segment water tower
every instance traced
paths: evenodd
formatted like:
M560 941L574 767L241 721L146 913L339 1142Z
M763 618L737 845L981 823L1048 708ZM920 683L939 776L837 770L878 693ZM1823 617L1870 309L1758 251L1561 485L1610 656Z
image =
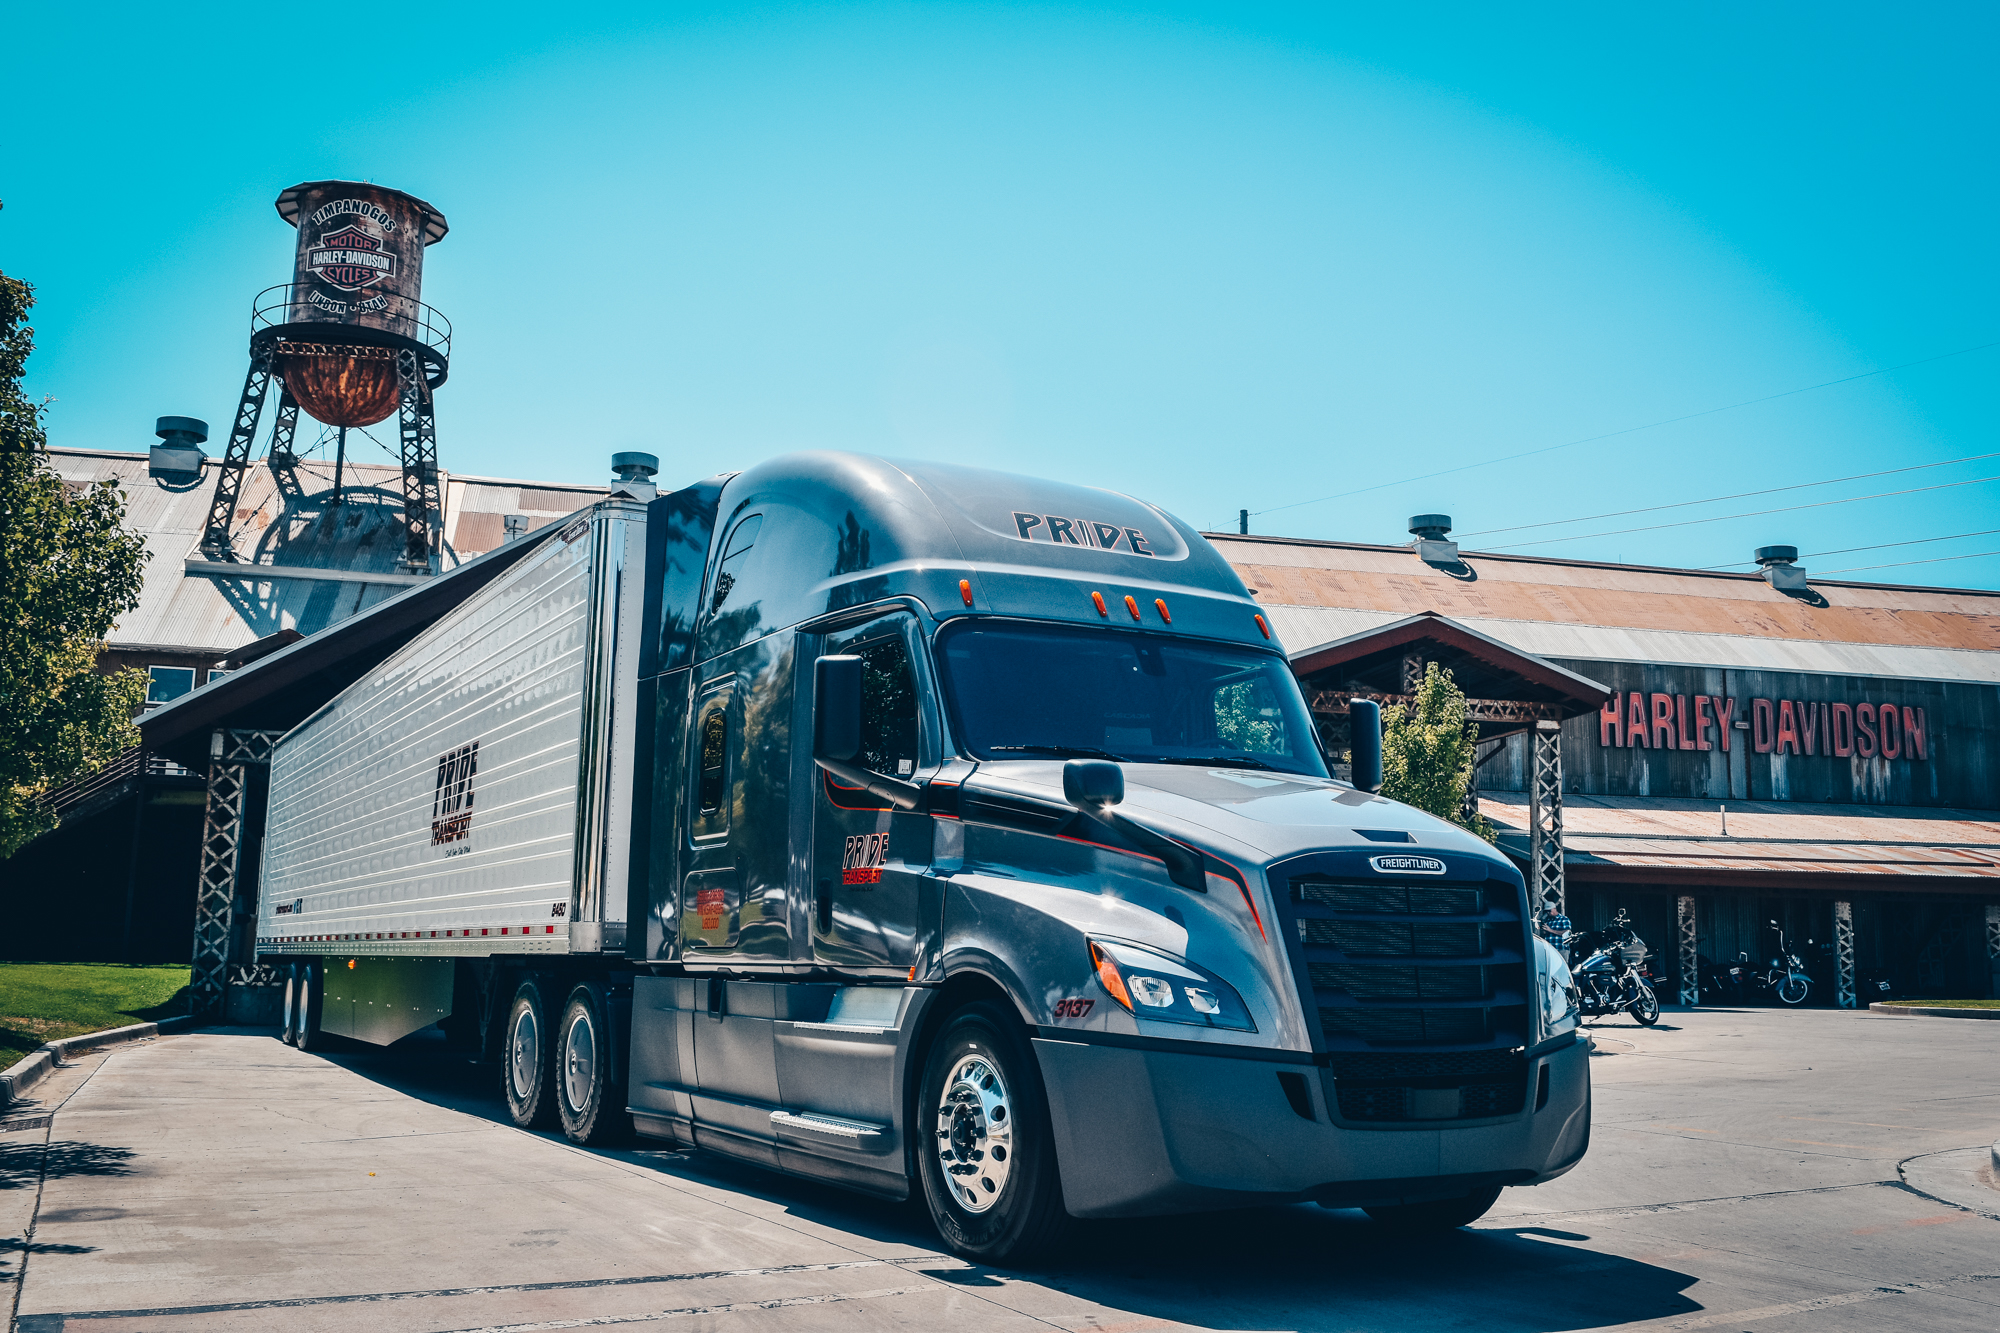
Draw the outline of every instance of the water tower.
M425 250L447 234L446 220L432 205L400 191L357 181L316 181L293 186L277 196L276 209L298 232L293 281L261 292L253 304L249 372L222 462L200 549L211 560L236 561L231 530L265 400L274 380L281 390L268 458L274 473L288 474L294 465L293 441L299 410L340 432L333 496L338 502L346 432L398 414L403 492L404 568L414 573L434 573L442 530L432 395L448 374L450 327L442 315L419 300Z

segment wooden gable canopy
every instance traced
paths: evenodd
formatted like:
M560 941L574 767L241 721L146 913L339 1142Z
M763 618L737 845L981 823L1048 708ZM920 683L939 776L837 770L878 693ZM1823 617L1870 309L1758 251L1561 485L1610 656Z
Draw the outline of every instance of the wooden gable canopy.
M1352 698L1368 698L1384 704L1410 705L1427 663L1436 662L1467 695L1471 717L1481 724L1481 739L1492 739L1524 729L1539 719L1561 720L1598 711L1613 693L1610 687L1510 646L1430 610L1394 623L1293 653L1289 660L1315 714L1344 715Z

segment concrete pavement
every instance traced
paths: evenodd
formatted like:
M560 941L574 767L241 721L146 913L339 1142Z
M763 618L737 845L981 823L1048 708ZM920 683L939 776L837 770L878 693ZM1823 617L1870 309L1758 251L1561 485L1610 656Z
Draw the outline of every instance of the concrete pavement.
M23 1333L278 1329L428 1333L592 1327L747 1330L1248 1328L1317 1330L1858 1329L1990 1330L2000 1324L2000 1191L1956 1166L2000 1135L2000 1031L1982 1023L1761 1010L1672 1013L1650 1031L1620 1020L1597 1027L1595 1141L1583 1165L1550 1186L1510 1191L1477 1227L1419 1245L1383 1236L1361 1213L1305 1206L1089 1226L1070 1253L1031 1273L988 1271L942 1253L919 1213L691 1153L586 1150L506 1125L491 1073L432 1049L299 1054L263 1032L222 1030L175 1036L86 1058L36 1089L47 1124L0 1132L0 1225L14 1238L8 1269Z

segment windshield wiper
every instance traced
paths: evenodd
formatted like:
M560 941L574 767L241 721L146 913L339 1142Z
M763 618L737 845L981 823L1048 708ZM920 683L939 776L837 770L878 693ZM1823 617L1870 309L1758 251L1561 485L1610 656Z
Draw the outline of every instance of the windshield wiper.
M1119 762L1131 762L1124 756L1097 748L1056 745L1008 745L985 747L992 752L1030 752L1067 757L1104 759Z
M1279 771L1272 765L1255 759L1239 756L1193 757L1175 756L1156 759L1151 762L1197 766L1223 766L1272 771Z

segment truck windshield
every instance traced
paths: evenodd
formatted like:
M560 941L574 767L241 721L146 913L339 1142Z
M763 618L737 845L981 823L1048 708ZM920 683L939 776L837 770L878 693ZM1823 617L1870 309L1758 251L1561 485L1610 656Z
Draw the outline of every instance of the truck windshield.
M981 759L1094 757L1141 763L1198 764L1327 776L1315 734L1292 673L1282 658L1253 650L1162 635L1077 626L962 621L943 630L938 642L938 661L955 730L968 751Z

